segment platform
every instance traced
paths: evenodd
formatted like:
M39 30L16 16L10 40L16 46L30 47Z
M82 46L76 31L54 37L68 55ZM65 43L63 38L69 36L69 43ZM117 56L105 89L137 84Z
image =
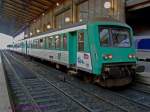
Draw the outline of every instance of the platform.
M7 86L4 74L4 72L2 64L1 55L0 58L0 112L12 112L12 111L9 98L8 93Z
M141 73L138 73L137 81L138 79L138 81L146 84L150 84L150 62L139 61L138 64L141 65L145 66L145 71Z

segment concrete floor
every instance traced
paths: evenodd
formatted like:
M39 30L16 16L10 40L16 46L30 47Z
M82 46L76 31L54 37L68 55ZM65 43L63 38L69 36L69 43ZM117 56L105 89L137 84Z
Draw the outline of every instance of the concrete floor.
M144 65L145 67L145 72L149 72L150 74L150 62L146 62L140 61L137 63L140 65Z
M140 65L146 66L145 67L145 71L141 73L139 73L139 75L138 79L141 83L142 82L146 84L150 84L150 62L145 62L141 61L137 63Z
M3 69L1 60L1 56L0 58L0 112L12 112L12 111L9 98L8 93L6 82Z

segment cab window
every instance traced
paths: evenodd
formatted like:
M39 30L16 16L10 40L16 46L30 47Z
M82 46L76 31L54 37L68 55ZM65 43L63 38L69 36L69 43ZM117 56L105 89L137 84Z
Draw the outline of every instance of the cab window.
M120 28L116 29L112 29L112 34L113 46L116 47L130 47L131 46L130 37L129 31L125 29L120 29L122 28L118 29Z
M100 45L104 47L108 47L109 45L109 35L110 37L109 33L109 29L105 28L100 28Z

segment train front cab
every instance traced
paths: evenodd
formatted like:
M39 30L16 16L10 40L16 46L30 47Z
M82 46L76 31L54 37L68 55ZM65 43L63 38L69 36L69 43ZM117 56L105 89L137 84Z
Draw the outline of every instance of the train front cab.
M125 24L120 23L108 22L106 23L105 22L101 23L89 24L88 29L91 55L92 69L93 74L99 79L99 83L103 86L109 86L107 87L117 86L121 86L129 84L133 79L135 76L136 59L135 54L135 50L133 41L133 37L132 30L130 27Z

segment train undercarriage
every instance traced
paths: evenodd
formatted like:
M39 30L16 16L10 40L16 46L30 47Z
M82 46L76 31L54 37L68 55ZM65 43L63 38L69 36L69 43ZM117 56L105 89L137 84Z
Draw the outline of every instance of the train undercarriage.
M124 86L129 84L135 79L136 71L136 63L118 63L116 64L104 64L103 67L102 74L98 77L96 78L96 82L100 85L104 87L117 87Z

